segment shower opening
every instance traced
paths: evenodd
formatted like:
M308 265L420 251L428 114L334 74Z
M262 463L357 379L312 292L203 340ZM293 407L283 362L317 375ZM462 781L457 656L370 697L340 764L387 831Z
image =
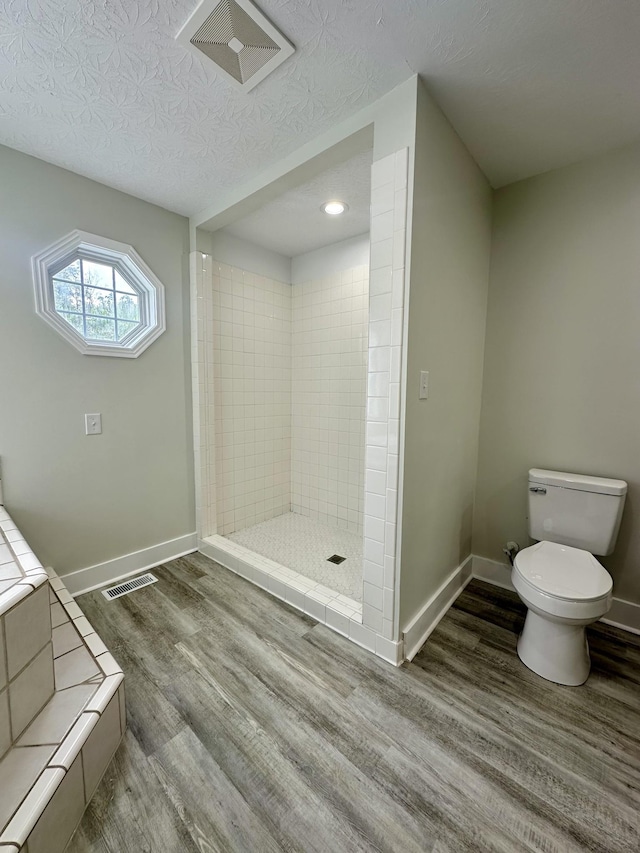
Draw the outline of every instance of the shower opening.
M357 641L357 630L367 631L367 642L375 644L375 633L392 639L393 613L383 605L384 579L393 587L403 278L397 276L399 300L395 328L392 319L393 308L391 246L398 221L405 229L406 189L400 188L399 214L393 209L399 193L394 181L394 154L377 164L381 215L372 217L372 148L367 148L216 231L198 231L198 251L192 253L194 381L196 404L197 497L201 550L225 566ZM332 217L322 209L330 201L344 202L346 212ZM369 263L376 259L376 291L370 291ZM406 151L397 170L406 185Z

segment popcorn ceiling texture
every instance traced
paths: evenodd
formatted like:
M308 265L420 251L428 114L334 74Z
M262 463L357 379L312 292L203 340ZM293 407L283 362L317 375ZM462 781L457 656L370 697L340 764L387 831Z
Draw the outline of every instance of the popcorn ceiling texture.
M365 41L376 25L373 8L362 21L362 9L340 2L261 0L260 8L295 45L298 51L252 92L236 92L205 57L200 61L173 38L196 7L194 0L112 0L108 3L86 0L8 0L0 5L0 142L186 215L210 205L215 195L239 183L375 99L411 75L403 61L386 68ZM352 31L348 48L343 42L342 29L347 24Z
M210 205L217 196L275 162L380 97L417 72L424 76L437 100L493 184L500 185L634 141L640 133L640 112L637 108L637 81L640 74L640 20L633 1L565 0L561 3L525 3L520 0L375 0L260 0L259 7L294 44L297 52L252 92L235 92L204 56L201 61L175 41L175 36L196 7L196 0L5 0L0 6L0 142L181 213L192 214Z

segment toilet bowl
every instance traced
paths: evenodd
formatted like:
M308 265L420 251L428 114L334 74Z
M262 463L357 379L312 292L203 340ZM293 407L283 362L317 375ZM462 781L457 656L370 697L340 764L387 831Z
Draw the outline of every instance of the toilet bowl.
M519 552L515 559L512 571L512 582L519 596L528 609L524 627L517 644L518 656L527 667L544 678L559 684L576 686L585 682L590 672L590 659L584 627L600 619L611 607L613 582L611 576L590 552L563 544L543 540Z

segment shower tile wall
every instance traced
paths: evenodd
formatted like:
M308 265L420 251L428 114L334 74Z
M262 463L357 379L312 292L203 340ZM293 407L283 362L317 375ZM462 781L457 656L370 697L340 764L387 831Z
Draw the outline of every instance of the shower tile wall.
M292 415L292 511L358 534L362 532L364 503L364 464L368 329L368 266L359 266L325 278L294 285L292 289L293 302L292 321L293 336Z
M214 405L209 415L215 421L215 468L217 532L224 535L290 511L291 453L291 285L218 263L214 260L212 265Z

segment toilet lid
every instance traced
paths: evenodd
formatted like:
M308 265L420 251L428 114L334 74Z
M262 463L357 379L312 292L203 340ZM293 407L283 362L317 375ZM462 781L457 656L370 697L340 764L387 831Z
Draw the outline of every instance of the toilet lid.
M542 541L519 552L516 556L514 565L517 572L529 583L546 594L560 598L576 600L591 600L603 597L611 592L613 584L611 576L592 554L584 550L552 542Z

